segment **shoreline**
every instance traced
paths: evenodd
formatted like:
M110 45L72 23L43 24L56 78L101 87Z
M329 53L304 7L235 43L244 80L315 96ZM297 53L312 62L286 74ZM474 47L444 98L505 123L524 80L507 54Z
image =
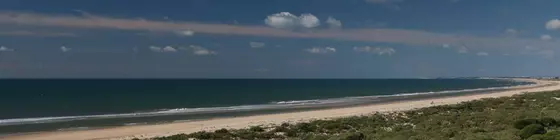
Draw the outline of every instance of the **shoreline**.
M0 128L5 127L15 127L25 125L41 125L53 128L50 129L39 126L43 130L21 130L21 132L7 132L0 130L0 137L5 135L14 134L23 134L33 132L40 132L67 129L82 129L85 127L104 127L108 126L112 127L121 126L131 123L146 123L150 124L157 123L167 123L179 119L184 120L203 119L238 116L257 115L287 112L349 107L384 103L397 101L422 99L427 98L434 98L448 96L453 96L477 93L486 93L510 90L519 86L535 84L533 82L529 82L517 80L518 84L510 85L494 86L478 88L452 89L445 89L433 91L404 92L399 93L372 95L362 95L324 98L320 98L280 101L271 101L267 103L246 104L226 106L182 108L170 108L135 111L128 111L117 113L109 113L73 115L67 115L36 117L25 117L6 119L0 119ZM69 122L79 122L92 124L96 120L95 125L89 126L79 125L75 127L55 128L55 126L48 126L49 124L58 123L66 123L66 125L75 125ZM498 81L516 81L512 79L496 78L479 78L482 79L492 79ZM115 123L115 120L129 120L121 124ZM152 120L162 120L160 121L150 121ZM21 126L19 129L25 128Z
M130 124L149 124L171 123L177 120L205 120L219 118L273 114L291 112L350 107L386 103L400 101L463 95L489 93L509 90L521 86L527 86L535 83L533 82L503 78L479 78L482 79L488 79L497 81L501 81L503 85L476 88L476 87L460 89L444 89L433 91L402 92L389 94L367 95L362 95L337 97L279 101L271 101L267 103L245 104L237 105L208 107L186 108L173 108L157 109L138 111L132 111L117 113L108 113L104 114L55 116L20 118L4 119L0 119L0 137L10 135L21 135L38 132L97 129L102 128L126 126Z
M483 98L501 97L528 92L559 90L560 86L558 81L548 81L532 79L513 79L519 80L535 82L535 84L514 87L503 91L498 91L486 93L471 93L463 95L452 95L439 97L401 100L397 101L336 108L330 108L317 110L305 111L271 114L248 116L224 118L218 118L206 120L198 120L183 122L147 125L139 125L107 128L84 130L67 131L45 132L6 136L0 139L17 140L47 140L51 139L64 140L89 139L117 139L146 138L184 133L189 133L204 130L212 130L222 128L242 128L253 125L257 125L278 124L284 122L295 122L306 121L316 119L325 119L350 116L365 115L377 112L386 112L408 110L437 105L451 104ZM432 100L434 104L431 104Z

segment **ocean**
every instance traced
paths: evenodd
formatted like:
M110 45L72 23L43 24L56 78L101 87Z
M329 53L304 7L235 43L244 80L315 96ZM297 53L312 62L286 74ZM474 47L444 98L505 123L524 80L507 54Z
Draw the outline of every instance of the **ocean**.
M0 134L8 134L43 131L87 129L128 125L135 125L181 121L188 121L218 117L227 117L312 109L368 104L430 96L445 96L475 92L502 90L506 87L529 84L528 82L519 82L508 80L484 79L18 79L5 79L0 81L0 89L2 93L0 100Z

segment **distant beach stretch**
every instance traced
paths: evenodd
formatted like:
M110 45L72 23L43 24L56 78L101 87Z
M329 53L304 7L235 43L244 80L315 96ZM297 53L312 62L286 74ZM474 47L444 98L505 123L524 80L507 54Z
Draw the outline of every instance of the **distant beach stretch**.
M0 138L4 140L82 140L91 139L105 139L116 140L138 138L150 138L185 133L190 133L204 130L211 131L223 128L228 128L235 129L258 125L279 124L285 122L299 122L317 119L327 119L351 116L365 115L377 112L388 112L408 110L438 105L452 104L484 98L490 98L510 96L530 92L534 92L560 90L560 82L556 81L529 79L512 79L517 81L534 83L529 84L510 86L506 88L494 88L482 90L470 90L463 94L459 94L436 96L422 96L418 98L397 98L391 100L369 104L360 104L335 107L319 108L308 110L304 110L293 112L280 112L265 114L248 115L233 117L219 117L210 119L183 121L179 121L171 123L153 124L136 124L128 126L123 126L95 129L79 130L53 131L7 135ZM277 104L290 104L295 102L280 102ZM313 100L305 102L318 102Z

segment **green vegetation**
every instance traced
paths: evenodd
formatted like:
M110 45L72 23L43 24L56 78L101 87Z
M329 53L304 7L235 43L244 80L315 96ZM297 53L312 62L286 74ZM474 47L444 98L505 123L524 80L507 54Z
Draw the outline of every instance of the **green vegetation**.
M154 138L154 140L185 140L189 138L204 139L300 139L323 140L412 140L501 140L560 140L560 91L531 93L509 97L475 100L454 105L437 106L402 112L382 113L377 113L366 116L349 117L331 120L317 120L304 123L290 124L286 123L274 126L255 126L245 129L220 129L213 132L199 132L188 134L183 134L166 137Z

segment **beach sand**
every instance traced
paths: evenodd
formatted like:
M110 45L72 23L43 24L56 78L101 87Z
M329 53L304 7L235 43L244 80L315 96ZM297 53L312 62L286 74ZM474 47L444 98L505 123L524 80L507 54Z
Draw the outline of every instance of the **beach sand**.
M340 108L286 113L262 115L215 119L187 122L181 122L165 124L150 125L128 126L102 129L69 131L47 132L10 136L0 138L3 140L79 140L104 139L117 140L137 138L148 138L162 136L166 136L183 133L190 133L203 130L211 131L216 129L225 128L244 128L249 126L258 125L279 124L285 122L294 122L307 121L317 119L325 119L350 116L365 115L377 112L383 112L409 110L417 108L427 107L437 105L452 104L484 98L490 98L510 96L527 92L534 92L560 90L560 81L549 81L529 79L515 79L518 80L527 80L538 83L533 85L518 86L506 91L502 91L485 94L475 94L437 98L413 100L402 101L379 104L368 105Z

